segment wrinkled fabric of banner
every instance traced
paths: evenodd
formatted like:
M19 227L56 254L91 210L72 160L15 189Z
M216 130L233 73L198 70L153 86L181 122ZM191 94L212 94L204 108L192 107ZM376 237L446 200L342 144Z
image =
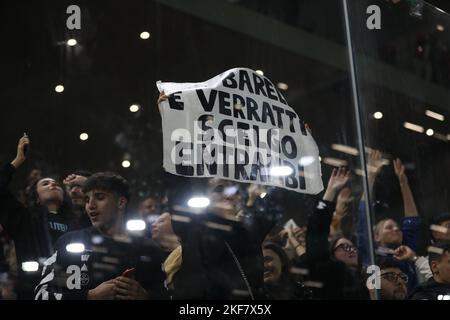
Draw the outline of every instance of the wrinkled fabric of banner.
M163 166L167 172L177 175L193 177L217 177L242 182L274 186L302 193L316 194L323 190L318 148L311 134L306 128L304 123L286 101L282 94L267 77L263 76L248 68L233 68L205 82L190 83L157 82L158 91L165 93L169 98L158 105L162 119L164 153Z

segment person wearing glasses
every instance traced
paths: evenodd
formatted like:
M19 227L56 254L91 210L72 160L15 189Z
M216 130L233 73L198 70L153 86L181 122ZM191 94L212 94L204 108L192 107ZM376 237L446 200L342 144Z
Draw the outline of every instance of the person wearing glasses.
M351 241L344 237L340 237L333 241L331 245L332 254L332 258L345 264L349 268L356 269L358 266L358 255L357 248Z
M401 270L401 266L399 262L394 258L385 256L379 256L376 261L377 266L380 268L379 278L380 288L370 290L370 292L372 299L375 299L375 290L379 290L379 300L405 300L407 296L407 290L408 276Z
M353 243L348 239L341 237L329 243L329 237L331 224L333 216L336 195L347 183L350 178L350 172L343 168L338 169L334 169L329 179L326 191L323 198L327 205L334 208L325 212L315 212L310 215L307 223L306 242L306 251L301 262L297 266L309 269L309 275L306 281L321 284L315 288L311 289L312 293L309 298L323 300L347 299L352 300L369 299L369 294L363 283L359 270L358 259L358 253Z

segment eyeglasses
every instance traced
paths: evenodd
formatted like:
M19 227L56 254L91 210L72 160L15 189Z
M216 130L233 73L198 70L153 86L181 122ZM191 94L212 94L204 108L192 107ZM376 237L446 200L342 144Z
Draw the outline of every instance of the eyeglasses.
M357 248L355 246L345 243L337 246L332 250L335 251L339 249L341 249L346 252L356 252L357 250Z
M397 282L398 280L399 279L405 283L409 282L408 281L408 277L406 274L402 273L391 272L388 272L381 274L381 278L382 277L391 282Z

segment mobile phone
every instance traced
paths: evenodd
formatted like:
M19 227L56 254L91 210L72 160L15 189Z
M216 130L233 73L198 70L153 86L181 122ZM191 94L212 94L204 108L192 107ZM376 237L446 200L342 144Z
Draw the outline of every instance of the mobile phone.
M27 143L25 146L24 144L23 151L25 156L27 156L29 148L29 146ZM28 137L28 135L26 133L25 131L23 137Z
M131 268L126 270L120 275L123 277L133 278L135 274L136 270L135 268Z

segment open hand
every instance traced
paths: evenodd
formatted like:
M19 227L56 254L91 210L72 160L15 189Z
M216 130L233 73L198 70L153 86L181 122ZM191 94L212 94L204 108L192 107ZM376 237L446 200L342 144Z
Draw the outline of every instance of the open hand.
M394 170L398 178L400 183L407 183L408 181L407 177L405 173L405 167L402 162L398 157L397 159L393 160L393 162Z

